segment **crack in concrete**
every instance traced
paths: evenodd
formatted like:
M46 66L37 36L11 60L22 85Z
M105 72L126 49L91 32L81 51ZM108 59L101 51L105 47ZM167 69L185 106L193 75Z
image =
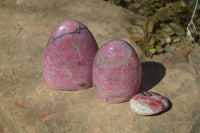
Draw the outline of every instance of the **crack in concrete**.
M64 36L71 34L81 34L81 31L86 29L88 28L84 27L82 28L79 24L79 26L75 31L67 33L65 33L53 38L51 42L52 43L56 40Z

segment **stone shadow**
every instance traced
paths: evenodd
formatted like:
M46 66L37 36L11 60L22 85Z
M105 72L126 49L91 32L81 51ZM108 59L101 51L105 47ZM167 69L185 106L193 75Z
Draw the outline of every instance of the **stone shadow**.
M166 73L166 69L163 64L162 64L158 62L145 62L141 63L142 72L141 83L140 87L139 92L143 92L147 91L151 89L156 85L162 80ZM167 99L169 103L169 107L163 111L157 114L151 115L149 116L160 115L164 113L169 111L172 107L172 103L167 97Z
M155 62L144 62L142 63L141 64L142 72L141 83L140 87L139 92L144 92L150 90L152 88L162 80L165 75L166 71L165 67L161 63Z

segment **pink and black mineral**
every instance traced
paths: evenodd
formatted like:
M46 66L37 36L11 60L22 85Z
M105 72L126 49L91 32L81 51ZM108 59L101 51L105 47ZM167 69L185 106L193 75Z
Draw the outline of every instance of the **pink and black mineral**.
M130 99L130 106L133 112L134 112L141 115L154 115L160 113L164 111L169 107L170 103L167 98L162 96L159 94L151 92L142 92L144 93L140 93L134 96Z
M108 42L101 47L98 51L93 62L93 86L95 94L98 98L106 102L111 103L119 103L128 101L134 95L138 92L140 86L141 78L141 66L139 61L138 56L134 49L126 42L121 40L114 40Z
M88 88L92 86L92 63L98 48L96 41L91 33L86 26L79 22L74 20L68 20L61 23L55 28L50 37L47 44L43 54L42 65L42 71L44 79L47 85L51 88L61 90L75 90L84 89Z

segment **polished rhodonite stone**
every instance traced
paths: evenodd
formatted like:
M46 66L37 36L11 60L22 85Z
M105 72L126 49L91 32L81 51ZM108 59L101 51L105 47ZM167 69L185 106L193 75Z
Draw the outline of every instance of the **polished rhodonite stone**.
M92 63L95 55L98 49L97 44L93 36L86 26L79 22L74 20L68 20L61 23L55 28L50 37L47 44L43 54L42 65L42 71L44 79L47 85L51 88L62 90L75 90L84 89L88 88L92 86Z
M126 42L121 40L114 40L108 42L101 47L98 51L93 62L93 86L95 94L98 98L106 102L111 103L117 103L124 102L130 100L131 97L137 93L140 85L141 79L141 68L139 60L137 54L133 48Z
M141 115L154 115L164 111L165 110L169 107L169 102L167 98L162 96L159 94L151 92L145 92L137 94L130 99L130 106L133 112L137 113Z

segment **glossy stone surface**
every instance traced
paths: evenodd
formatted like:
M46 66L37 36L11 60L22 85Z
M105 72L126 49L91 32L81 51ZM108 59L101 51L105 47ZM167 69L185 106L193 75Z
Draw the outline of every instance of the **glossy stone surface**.
M130 106L133 112L137 113L141 115L154 115L159 113L165 110L169 107L169 102L166 97L164 97L159 94L151 92L142 92L144 93L140 93L134 96L130 99Z
M131 97L137 93L140 85L141 79L141 68L139 60L137 54L133 48L126 42L121 40L114 40L108 42L101 47L97 53L94 60L93 65L93 86L95 94L98 98L106 102L111 103L118 103L128 101Z
M108 40L119 38L129 42L129 37L126 28L131 26L129 19L130 14L128 10L108 3L102 0L76 0L23 0L22 4L16 6L16 0L0 0L0 56L0 132L11 133L200 133L200 99L200 86L198 86L196 81L200 75L195 69L199 62L188 62L189 51L199 49L197 45L192 45L187 39L178 43L178 47L172 47L168 45L165 46L166 53L155 56L151 59L143 57L140 60L145 71L142 77L148 78L147 74L152 75L147 86L146 82L141 82L141 86L151 91L158 92L169 99L173 106L165 113L155 117L144 117L132 112L129 106L129 102L121 104L110 104L103 102L97 98L95 96L92 88L81 91L57 91L46 86L41 73L41 61L43 52L48 39L51 33L58 23L63 21L67 18L72 18L83 22L91 31L100 47ZM153 77L156 68L160 73L160 67L156 65L149 65L148 61L160 63L165 67L166 71L164 78L157 75ZM133 43L130 43L140 56L139 48ZM136 21L138 20L136 15L131 14ZM196 57L200 57L200 51Z
M74 20L68 20L59 24L54 30L51 35L49 39L46 47L44 51L42 62L42 71L44 79L46 83L50 88L62 90L75 90L84 89L88 88L92 86L92 62L95 55L98 49L97 44L93 36L86 26L79 22Z

